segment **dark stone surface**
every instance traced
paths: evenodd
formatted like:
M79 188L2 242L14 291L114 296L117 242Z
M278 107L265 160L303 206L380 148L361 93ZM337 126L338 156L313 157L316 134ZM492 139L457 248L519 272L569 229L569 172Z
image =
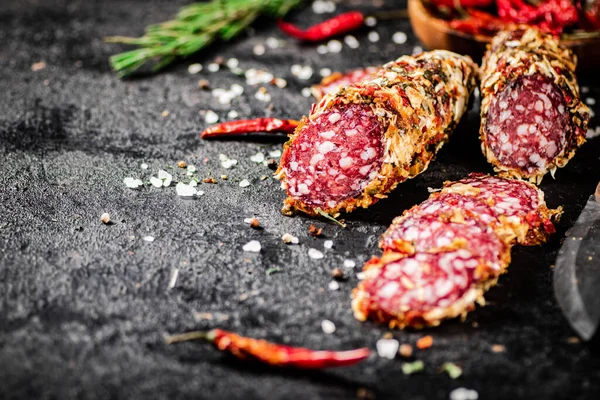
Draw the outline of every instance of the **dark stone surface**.
M237 110L241 118L270 115L295 118L307 112L311 102L299 93L308 84L291 76L290 66L296 63L337 70L380 63L410 52L417 43L406 21L382 21L376 29L383 39L375 45L366 40L367 29L356 34L362 45L357 51L345 47L341 54L317 55L316 46L301 46L293 41L258 58L251 48L270 36L284 38L268 20L253 32L229 44L217 44L196 59L205 65L217 55L239 58L241 68L266 68L289 81L287 89L268 88L273 98L273 111L254 99L255 90L227 70L190 76L185 61L157 76L120 81L108 68L107 57L120 49L102 42L103 35L141 33L146 24L167 19L183 1L108 1L25 0L3 1L0 10L0 231L0 398L5 399L353 398L362 386L382 398L445 399L453 388L463 386L477 390L482 398L597 398L600 387L599 342L568 343L573 334L557 307L551 288L552 266L561 241L600 177L597 170L600 139L591 140L555 179L547 178L542 185L551 206L564 205L565 214L552 241L543 247L515 248L511 270L487 296L488 305L470 314L465 323L450 321L435 329L392 333L402 343L413 343L425 333L434 336L434 348L414 354L425 362L425 372L410 377L401 374L402 361L373 358L356 367L318 372L280 370L236 361L199 342L168 346L163 343L164 333L220 327L248 335L314 348L345 349L373 345L388 329L354 320L350 308L350 292L357 282L354 272L335 292L327 290L331 270L350 257L360 264L377 252L376 241L396 214L427 197L427 187L439 187L443 180L459 178L472 171L490 171L478 147L478 110L472 110L429 170L374 207L348 216L349 229L304 217L288 218L279 214L283 193L274 179L259 180L272 171L248 159L259 150L279 149L283 138L229 141L200 141L198 134L205 124L198 110L212 108L224 119L229 108ZM230 175L216 185L200 184L206 195L193 201L176 197L174 188L130 190L122 183L125 176L146 178L181 159L199 166L198 177ZM230 106L218 105L210 95L195 88L198 78L209 79L213 87L226 87L235 82L244 84L247 92ZM446 360L462 365L465 374L454 382L438 370ZM336 246L320 261L307 258L308 247L323 249L324 239L332 239ZM250 239L261 240L262 254L243 254L241 247ZM591 88L590 98L599 94L600 81L590 73L579 82ZM220 152L240 161L232 171L220 167L217 157ZM313 22L320 19L308 8L294 14L291 20ZM409 43L395 46L389 39L397 29L409 33ZM284 246L279 238L285 231L300 237L299 246ZM332 335L323 334L319 325L324 318L334 321L338 330ZM265 229L255 231L242 222L244 218L257 215ZM306 231L311 223L324 227L325 238L311 238ZM180 268L176 287L167 289L172 268ZM99 215L109 211L115 224L101 225ZM489 349L494 343L506 346L506 353L495 354ZM30 66L43 59L47 68L33 73ZM247 177L253 185L241 189L237 183ZM213 313L213 320L196 318L203 312ZM270 267L280 267L282 272L267 276ZM157 238L152 244L141 240L147 234ZM143 161L151 166L146 172L139 168Z

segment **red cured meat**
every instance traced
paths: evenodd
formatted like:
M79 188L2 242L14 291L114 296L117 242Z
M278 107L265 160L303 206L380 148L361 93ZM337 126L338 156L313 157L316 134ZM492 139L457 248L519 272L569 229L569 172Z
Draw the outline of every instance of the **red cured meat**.
M529 174L533 174L545 171L558 155L562 153L566 144L566 139L572 130L569 113L562 93L550 78L538 75L520 77L507 86L492 100L489 110L485 127L488 147L502 165L524 171Z
M384 251L389 250L400 252L407 252L411 254L415 252L436 252L464 248L468 250L476 257L480 257L491 262L498 260L505 254L506 246L492 228L479 223L461 223L444 221L430 216L415 216L399 217L383 235L380 246Z
M492 224L497 222L497 215L493 208L481 199L471 196L464 196L460 194L450 193L435 193L428 199L422 203L410 209L407 213L411 215L426 216L474 224L478 223L477 219L485 224Z
M382 163L384 147L381 124L368 105L352 104L328 110L304 125L288 151L284 152L281 162L281 167L287 175L288 192L296 198L313 207L335 207L337 203L360 194L370 181L376 177Z
M342 73L337 72L325 78L318 84L312 87L312 93L317 99L320 99L327 94L338 90L342 86L346 86L366 80L373 77L375 73L381 68L379 67L368 67L366 68L361 68L348 71L342 74Z
M481 298L484 289L493 284L504 267L498 262L486 262L465 249L455 251L436 253L418 253L412 256L401 258L384 254L382 259L375 258L365 266L366 276L355 292L353 306L356 317L363 320L368 318L389 322L390 326L408 326L419 327L438 324L442 318L451 318L465 313L474 307L474 303Z

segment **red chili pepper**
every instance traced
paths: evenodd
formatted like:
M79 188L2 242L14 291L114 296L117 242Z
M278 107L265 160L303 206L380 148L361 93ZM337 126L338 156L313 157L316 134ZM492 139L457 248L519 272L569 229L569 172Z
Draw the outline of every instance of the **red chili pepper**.
M457 6L464 8L483 8L491 6L494 0L429 0L434 4L439 7L457 8Z
M498 14L504 21L509 22L523 23L536 26L545 31L555 34L560 34L564 28L578 22L577 7L569 0L548 0L538 5L532 5L528 4L522 0L496 0L498 10Z
M286 120L274 118L256 118L258 119L245 120L241 120L226 122L210 126L201 133L201 138L211 138L223 136L230 136L256 132L279 132L292 133L299 123L297 120Z
M314 351L309 349L279 345L263 340L244 337L237 334L219 329L214 329L209 331L199 331L170 336L166 340L168 344L198 339L207 341L214 344L219 350L228 352L240 359L253 359L273 366L292 367L307 369L318 369L330 367L339 367L352 365L366 359L370 354L370 350L366 348L347 351Z
M452 28L465 33L471 34L486 35L493 36L499 31L507 28L511 26L499 18L493 15L479 10L471 9L467 9L466 11L469 16L468 18L459 20L451 20L450 25Z
M354 30L362 26L364 21L364 16L361 12L355 11L350 11L339 15L303 30L292 24L279 20L278 25L283 32L290 36L304 41L315 42L324 40L340 34Z

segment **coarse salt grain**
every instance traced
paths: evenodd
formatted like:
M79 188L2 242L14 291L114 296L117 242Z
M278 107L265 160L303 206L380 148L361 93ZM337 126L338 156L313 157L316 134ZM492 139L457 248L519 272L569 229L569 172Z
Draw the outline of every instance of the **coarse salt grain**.
M258 44L253 47L253 53L258 56L264 55L266 50L263 44Z
M327 45L319 45L317 48L317 53L323 55L328 53L329 51Z
M154 176L150 178L150 182L154 187L158 188L162 187L163 183L163 181L162 180Z
M372 32L369 32L367 37L370 42L375 43L379 41L380 40L380 36L378 32L374 31L370 31Z
M158 173L158 178L163 181L163 186L166 187L170 186L170 185L172 181L172 175L167 172L163 170L159 170Z
M239 186L243 188L250 186L250 182L246 179L243 179L243 180L239 182Z
M207 110L204 116L205 123L211 124L215 123L219 120L219 116L213 111L211 110Z
M338 282L334 280L332 280L328 285L329 290L331 291L335 291L339 290L340 287Z
M365 279L366 275L366 273L364 272L360 272L356 274L356 276L358 280L361 280Z
M269 155L270 157L275 158L280 157L282 154L281 150L277 150L279 149L271 151L270 150Z
M256 163L262 163L265 159L265 155L261 152L259 152L254 155L250 157L250 160Z
M331 334L335 332L336 328L335 324L332 321L328 320L323 320L321 323L321 327L324 333L327 334Z
M223 168L228 169L232 168L233 166L237 165L238 161L235 159L226 159L220 162Z
M140 179L136 179L131 177L125 177L123 181L128 188L136 189L143 185L143 183Z
M200 190L198 190L196 194L197 197L199 197L205 194L205 192Z
M310 88L306 87L304 88L303 88L301 92L302 96L307 98L310 97L311 97L312 93Z
M168 290L173 289L175 286L177 282L179 271L179 269L177 268L172 268L169 282L168 286Z
M585 99L585 103L588 105L592 106L596 104L596 100L593 98L589 97Z
M360 45L359 41L355 37L351 35L347 35L344 39L345 44L352 49L355 49L359 47Z
M261 250L261 245L259 241L255 240L251 240L250 242L246 243L243 247L243 251L248 252L259 253Z
M234 119L238 117L239 115L237 111L233 110L232 110L228 112L227 117L230 119Z
M590 90L589 87L585 86L582 86L581 89L581 93L584 94L589 93Z
M407 37L406 33L399 31L400 32L395 32L392 37L392 41L397 44L402 44L406 43L407 39Z
M149 166L147 165L149 164L143 163L140 165L141 169L145 169L144 170L148 169Z
M275 78L273 81L274 84L279 88L284 88L287 86L287 82L285 79L281 78Z
M390 359L390 360L394 359L398 351L400 345L398 340L394 339L379 339L376 343L376 347L378 355L383 358Z
M196 188L191 185L188 185L182 182L178 182L176 186L176 192L178 196L185 197L191 197L195 195L197 191Z
M282 241L287 244L297 244L299 243L299 239L296 237L288 233L285 233L282 237Z
M110 221L110 214L108 213L103 213L100 218L101 222L105 224L108 224Z
M270 37L265 40L265 42L266 46L271 49L277 49L279 46L279 40L273 37Z
M319 73L322 77L326 77L330 75L331 75L332 72L331 69L327 68L324 68L320 69Z
M355 261L348 259L346 259L345 261L344 259L343 266L346 268L354 268L356 264Z
M338 40L330 40L327 44L327 48L329 52L334 53L339 53L342 49L342 43Z
M235 83L230 86L230 91L236 95L237 96L238 96L242 95L244 91L244 87L242 85Z
M371 16L370 16L365 19L365 25L370 26L368 27L373 27L377 25L377 20L375 17Z
M188 66L188 73L192 74L196 74L202 71L203 68L202 65L198 63L195 63Z
M192 173L197 171L197 168L193 165L188 165L187 167L187 171Z
M260 101L267 102L271 101L271 95L265 90L261 90L259 89L255 94L255 98Z
M211 72L215 72L219 71L220 67L219 64L215 63L210 63L207 67L207 69Z
M309 66L304 66L297 77L302 80L307 80L311 78L313 73L313 71L311 67Z
M422 53L423 51L422 47L418 46L415 46L412 51L413 56L414 55Z
M312 259L322 259L324 256L322 252L316 249L312 248L310 248L308 252L308 256Z
M333 246L333 241L331 240L326 240L324 243L324 248L329 249L331 249Z
M152 236L146 236L142 238L144 239L143 240L147 242L152 242L156 239Z
M239 64L239 60L236 58L231 58L227 60L226 65L228 68L233 69L237 68Z
M455 389L449 394L450 400L476 400L479 398L478 393L477 391L469 389L462 387L458 387L460 388Z

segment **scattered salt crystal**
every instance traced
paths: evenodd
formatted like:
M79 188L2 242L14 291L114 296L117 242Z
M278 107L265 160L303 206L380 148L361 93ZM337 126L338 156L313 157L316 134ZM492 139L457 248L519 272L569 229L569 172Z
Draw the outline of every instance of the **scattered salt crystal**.
M279 88L284 88L287 86L287 82L285 79L281 78L275 78L274 80L274 84Z
M303 97L311 97L312 93L310 88L306 87L302 89L301 93Z
M335 324L332 321L328 320L323 320L321 323L321 327L324 333L327 334L331 334L335 332L336 328Z
M213 111L211 110L207 110L204 116L204 118L206 123L211 124L215 123L219 120L219 116Z
M259 152L254 155L250 157L250 160L256 163L262 163L265 159L265 155L261 152Z
M225 161L229 159L230 158L226 155L222 153L220 153L218 157L220 161Z
M224 156L225 158L223 159L222 160L220 155L221 163L222 167L226 169L229 169L236 165L237 165L238 161L235 159L230 159L226 157L228 156Z
M370 16L365 19L365 25L370 26L368 27L373 27L377 25L377 20L375 17L371 16Z
M250 224L254 218L246 218L242 221L244 221L244 223Z
M423 51L422 47L418 46L415 46L412 51L413 56L414 55L422 53Z
M450 400L476 400L479 398L478 393L477 391L469 389L462 387L458 387L460 388L455 389L449 394Z
M587 132L586 137L587 139L591 139L600 136L600 126L599 126L595 128L589 128Z
M158 188L162 187L163 183L163 181L162 180L154 176L150 178L150 182L152 185L153 186Z
M192 185L188 185L182 182L178 182L176 186L176 192L178 196L185 197L191 197L195 195L197 191L196 190Z
M248 252L259 253L261 250L261 243L256 240L251 240L250 242L246 243L243 247L243 251Z
M324 248L329 249L331 249L333 246L333 241L331 240L326 240L324 243Z
M270 157L275 158L280 157L282 154L281 150L272 150L274 151L270 151L269 154Z
M328 286L329 290L334 291L339 290L340 287L338 282L334 280L331 280Z
M141 169L145 169L144 170L148 169L149 166L147 165L149 164L143 163L140 165Z
M261 90L259 89L255 94L255 98L260 101L267 102L271 101L271 95L265 90Z
M362 280L365 279L366 275L365 272L360 272L356 274L356 276L358 280Z
M211 72L215 72L219 71L220 67L219 64L215 63L210 63L207 67L207 69Z
M322 259L324 256L322 252L316 249L312 248L310 248L308 252L309 257L312 259Z
M303 68L302 66L298 64L293 64L290 69L292 74L292 75L297 76L302 72Z
M345 261L344 259L343 266L346 268L354 268L356 264L355 261L348 259L346 259Z
M101 222L105 224L108 224L110 221L110 214L108 213L103 213L100 218Z
M205 193L204 191L198 190L196 194L196 196L199 196L197 197L204 195Z
M279 40L273 37L270 37L265 40L265 42L266 46L271 49L277 49L279 46Z
M244 87L242 85L235 83L230 86L230 91L236 95L237 96L238 96L242 95L244 91Z
M309 66L304 66L298 75L298 78L302 80L307 80L311 78L313 73L313 71L311 67Z
M351 35L347 35L346 37L345 35L344 41L348 47L352 48L350 49L355 49L359 47L360 45L359 41L355 37Z
M588 105L592 106L596 104L596 100L593 98L589 97L585 99L585 103Z
M192 173L197 171L197 168L193 165L188 165L187 167L187 171Z
M152 236L146 236L142 238L144 239L143 240L147 242L152 242L156 239Z
M327 68L321 68L319 72L322 77L326 77L330 75L331 75L332 72L331 69Z
M589 93L590 89L588 88L590 87L584 86L581 87L581 92L582 94L586 94Z
M399 31L400 32L395 32L392 37L392 41L397 44L402 44L406 43L407 39L407 37L406 33Z
M282 237L282 241L287 244L297 244L299 243L299 239L296 237L288 233L285 233Z
M228 68L233 69L237 68L239 64L239 60L236 58L231 58L227 60L226 65Z
M243 188L250 186L250 182L246 179L243 179L243 180L239 182L239 186Z
M197 181L193 180L189 182L189 186L196 187L197 187L198 184Z
M172 268L169 281L168 288L169 290L174 288L177 282L179 271L179 269L177 268Z
M195 63L188 66L188 73L192 74L196 74L202 71L203 68L202 65L198 63Z
M136 179L131 177L125 177L123 181L128 188L136 189L141 186L143 185L143 183L140 179Z
M380 39L380 35L375 31L370 31L368 35L368 40L371 42L375 43L379 41Z
M338 40L330 40L327 44L327 48L329 52L334 53L339 53L342 49L342 43Z
M328 53L329 51L327 45L319 45L317 48L317 53L323 55Z
M390 359L390 360L394 359L398 351L400 345L398 340L394 339L379 339L376 343L377 352L380 357Z
M233 110L232 110L228 112L227 117L230 119L234 119L238 117L239 115L237 111Z
M172 181L172 175L167 172L163 170L159 170L158 173L158 178L163 181L163 186L166 187L170 186L170 185Z
M253 53L258 56L264 55L266 50L264 46L265 45L260 44L256 44L253 49Z

